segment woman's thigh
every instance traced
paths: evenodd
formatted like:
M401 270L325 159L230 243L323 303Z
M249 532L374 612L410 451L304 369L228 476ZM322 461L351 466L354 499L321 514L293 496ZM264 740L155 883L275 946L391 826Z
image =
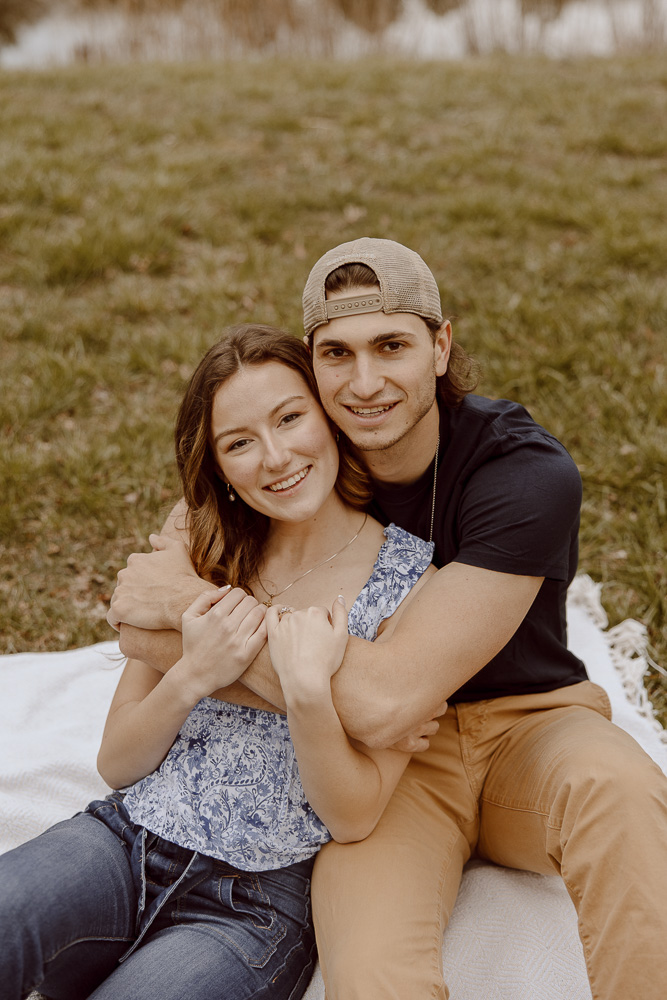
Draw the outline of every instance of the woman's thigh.
M138 946L93 994L94 1000L173 1000L243 1000L250 997L277 1000L296 1000L304 994L313 971L316 955L310 912L310 862L273 872L245 873L211 859L199 858L188 874L188 886L160 910ZM157 854L147 856L146 869L150 897L152 881L179 876L179 849L160 842Z
M113 967L133 936L136 906L136 894L130 868L127 846L108 828L88 813L82 813L53 827L38 837L0 857L0 976L6 1000L12 1000L34 989L41 989L56 1000L84 997Z

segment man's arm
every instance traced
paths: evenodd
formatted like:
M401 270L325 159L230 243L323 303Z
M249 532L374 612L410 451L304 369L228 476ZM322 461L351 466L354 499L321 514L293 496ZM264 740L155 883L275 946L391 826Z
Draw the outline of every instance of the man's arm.
M391 746L437 712L443 701L479 671L508 642L527 613L541 585L542 578L501 573L453 562L435 573L404 610L395 627L372 643L351 636L342 666L333 679L334 703L347 733L373 747ZM184 568L183 554L169 543L157 542L166 546L160 553L143 557L146 577L151 559L153 576L148 588L155 598L159 588L162 595L156 602L161 625L176 625L185 606L192 602L195 588L204 589L210 585L196 577L191 566ZM180 636L177 631L153 632L122 628L121 647L127 655L145 660L164 671L180 657ZM279 708L285 708L282 692L265 645L241 679L247 687ZM129 590L120 594L128 611L117 615L122 619L137 609ZM141 606L133 623L149 627L148 605ZM183 570L170 579L168 559ZM143 586L141 579L137 586L137 595ZM124 586L122 572L119 593Z

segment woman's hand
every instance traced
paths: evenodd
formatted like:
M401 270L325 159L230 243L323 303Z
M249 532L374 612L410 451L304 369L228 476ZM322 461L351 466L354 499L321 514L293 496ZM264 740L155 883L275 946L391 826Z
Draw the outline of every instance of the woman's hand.
M312 607L297 611L291 609L284 611L276 607L269 608L266 617L269 650L274 668L279 675L284 694L288 704L293 697L318 696L326 692L330 699L330 679L340 666L344 655L348 639L347 614L343 597L339 597L333 602L331 614L324 607Z
M254 597L237 588L225 588L201 594L182 615L183 656L174 669L204 697L219 688L226 687L238 679L254 659L266 640L265 609Z

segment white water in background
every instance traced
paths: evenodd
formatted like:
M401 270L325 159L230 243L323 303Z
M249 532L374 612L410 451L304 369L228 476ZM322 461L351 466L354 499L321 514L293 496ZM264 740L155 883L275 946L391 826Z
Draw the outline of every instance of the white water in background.
M416 58L451 59L499 50L509 53L542 53L555 58L589 54L601 56L666 44L667 38L667 0L570 0L553 19L527 13L522 19L520 0L467 0L459 9L437 16L419 0L404 0L403 14L381 33L370 34L342 19L311 17L300 30L280 29L272 42L256 53L353 58L380 52ZM122 12L54 13L20 30L17 44L0 49L0 66L7 68L38 68L84 60L128 61L153 59L180 60L244 55L254 50L233 39L223 23L203 7L192 4L184 15L172 12L127 18ZM307 11L307 0L301 9Z

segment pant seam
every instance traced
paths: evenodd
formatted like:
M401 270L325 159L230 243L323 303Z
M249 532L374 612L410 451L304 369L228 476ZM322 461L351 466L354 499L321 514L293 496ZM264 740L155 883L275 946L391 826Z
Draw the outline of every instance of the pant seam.
M76 945L88 942L106 942L111 943L118 942L122 943L134 940L132 936L124 935L120 936L88 935L74 940L61 947L49 957L44 959L45 965L53 961L65 952L70 948Z
M600 1000L601 996L596 987L592 970L592 965L590 949L589 938L586 932L580 915L582 903L582 898L577 888L570 881L563 870L563 866L561 863L561 877L566 888L571 897L575 897L577 901L576 905L579 934L585 959L590 988L594 1000Z

